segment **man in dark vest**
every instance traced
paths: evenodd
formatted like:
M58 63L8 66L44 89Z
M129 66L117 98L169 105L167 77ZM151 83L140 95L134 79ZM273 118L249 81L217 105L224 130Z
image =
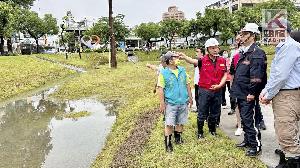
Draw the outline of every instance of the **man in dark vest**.
M205 47L208 53L203 58L198 60L187 57L184 53L179 53L182 59L183 59L187 62L199 67L199 90L198 94L199 100L199 104L197 121L198 131L198 139L204 138L204 134L203 130L204 122L207 118L209 131L214 137L216 134L216 129L217 119L220 114L221 110L221 103L222 95L221 91L226 81L227 77L226 60L218 55L220 50L218 41L214 38L210 38L205 42Z

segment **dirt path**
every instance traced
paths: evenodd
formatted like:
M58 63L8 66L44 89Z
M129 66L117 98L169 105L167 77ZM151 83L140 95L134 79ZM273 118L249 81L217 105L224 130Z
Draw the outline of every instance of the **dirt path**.
M128 137L126 141L121 145L114 157L111 167L119 168L120 167L133 167L133 165L137 166L136 161L133 157L138 155L142 153L144 146L147 142L151 133L152 128L155 126L155 123L161 114L156 110L152 111L150 111L139 117L139 118L135 124L135 127L130 137Z

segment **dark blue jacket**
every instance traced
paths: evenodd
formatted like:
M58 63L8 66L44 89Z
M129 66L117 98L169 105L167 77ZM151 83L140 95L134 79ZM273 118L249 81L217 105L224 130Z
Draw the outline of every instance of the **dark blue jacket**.
M258 96L267 83L267 58L265 52L261 49L254 43L250 47L247 52L243 53L240 53L240 58L237 64L236 70L234 76L234 78L230 93L231 93L231 96L240 99L246 99L246 98L248 94Z

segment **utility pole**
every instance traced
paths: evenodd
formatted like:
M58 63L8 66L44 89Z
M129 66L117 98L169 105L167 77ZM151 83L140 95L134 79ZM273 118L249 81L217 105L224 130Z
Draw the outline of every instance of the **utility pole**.
M112 5L112 0L108 0L109 4L109 31L110 37L111 59L111 67L113 68L117 68L116 52L116 48L115 39L113 25L113 18L112 14L113 16Z

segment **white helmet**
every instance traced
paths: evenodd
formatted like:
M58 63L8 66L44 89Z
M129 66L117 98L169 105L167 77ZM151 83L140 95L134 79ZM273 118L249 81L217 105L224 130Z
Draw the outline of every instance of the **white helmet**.
M208 39L205 43L205 48L211 47L214 46L219 46L219 42L214 38L212 38Z
M250 32L258 34L260 34L259 27L257 24L253 23L247 23L243 29L242 28L241 32Z

